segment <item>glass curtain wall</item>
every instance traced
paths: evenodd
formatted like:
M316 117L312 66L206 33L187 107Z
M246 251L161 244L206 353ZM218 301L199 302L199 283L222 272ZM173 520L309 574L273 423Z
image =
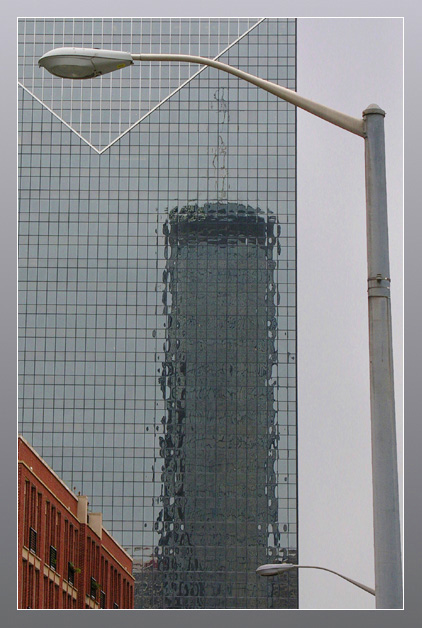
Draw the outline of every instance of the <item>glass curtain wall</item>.
M103 511L104 525L134 558L137 608L297 608L297 579L294 573L275 579L258 578L254 571L260 563L297 559L296 320L296 129L294 108L257 88L214 69L185 64L145 63L90 81L74 82L53 77L37 67L37 58L55 46L80 46L151 52L181 52L213 57L293 89L296 85L296 24L294 19L23 19L19 19L20 191L19 205L20 315L20 431L71 488L89 496L91 509Z

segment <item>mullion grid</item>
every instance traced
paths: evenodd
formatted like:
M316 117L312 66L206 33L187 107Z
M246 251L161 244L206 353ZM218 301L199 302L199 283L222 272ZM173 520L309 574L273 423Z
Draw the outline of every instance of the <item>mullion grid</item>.
M153 191L148 188L147 193L148 196L151 196L151 192ZM199 181L200 174L200 170L198 167L198 171L197 175L198 179L197 180ZM237 197L238 198L239 198L240 190L238 189L236 193ZM199 154L199 144L197 149L198 151L198 156ZM146 315L148 316L152 315L150 314ZM199 107L199 102L198 104L198 109ZM267 163L268 165L268 160ZM189 194L188 195L189 197Z

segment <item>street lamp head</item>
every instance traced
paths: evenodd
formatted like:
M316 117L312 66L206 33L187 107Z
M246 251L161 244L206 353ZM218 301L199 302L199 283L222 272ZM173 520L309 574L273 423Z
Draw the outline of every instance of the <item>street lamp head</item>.
M77 48L66 47L52 50L43 55L38 62L39 66L43 67L52 74L61 78L76 79L87 79L96 77L133 64L133 60L131 54L126 52L97 49Z
M298 566L293 564L287 563L282 563L280 564L266 564L261 566L256 569L256 573L261 576L269 577L270 576L274 576L295 568Z

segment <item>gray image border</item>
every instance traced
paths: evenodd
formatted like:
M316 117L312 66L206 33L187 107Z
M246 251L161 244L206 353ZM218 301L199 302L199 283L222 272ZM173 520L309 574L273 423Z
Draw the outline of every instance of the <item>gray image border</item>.
M4 418L1 462L5 489L2 494L2 532L3 554L7 558L2 572L0 589L6 602L4 609L6 625L44 625L49 620L44 611L38 611L27 618L24 611L15 611L15 603L16 491L15 473L16 465L16 414L16 340L12 329L16 331L16 214L12 214L11 208L16 206L16 162L9 157L16 151L16 76L14 63L5 68L6 89L4 93L3 136L8 151L2 150L2 169L6 183L6 201L4 206L10 210L3 214L2 244L1 249L3 257L1 267L4 290L3 313L3 347L1 365ZM314 611L290 613L288 619L289 625L321 624L325 626L336 625L341 621L351 626L363 621L365 626L391 625L404 621L405 625L415 625L419 612L417 594L419 588L418 567L420 541L417 528L421 515L420 500L415 499L419 492L420 462L419 446L421 436L415 392L418 373L418 344L410 336L421 308L421 297L406 296L406 331L405 336L406 358L406 413L409 417L405 432L405 448L406 452L405 479L406 516L403 534L405 541L405 610L400 612L400 620L386 611L375 612L356 611L360 616L339 615L340 611ZM406 286L417 271L421 261L417 258L421 218L417 209L421 202L416 196L416 177L419 173L417 136L420 132L420 123L412 123L412 128L405 122L406 175L405 184L406 217L405 238ZM413 3L404 2L399 9L405 20L405 120L417 121L416 107L420 97L420 88L418 61L420 57L420 12ZM298 2L285 2L283 13L287 16L310 17L351 17L352 9L346 4L340 11L329 2ZM124 611L127 624L152 621L159 627L169 621L173 626L196 624L199 618L191 611L143 611L140 619L130 611ZM10 56L15 47L16 16L34 16L34 8L30 2L21 2L16 15L10 15L12 7L7 8L2 24L2 47ZM201 620L207 626L222 621L221 612L231 615L226 619L235 625L251 626L256 624L256 611L221 611L217 615L211 611L202 611ZM353 16L393 16L398 10L393 2L356 2L353 6ZM257 9L244 2L241 9L232 5L228 15L255 15ZM259 621L268 626L283 619L272 615L281 611L260 612ZM103 614L96 620L91 617L90 624L115 625L115 618ZM62 14L49 2L44 2L39 16ZM76 619L69 614L73 611L62 611L59 621L63 626L74 625ZM261 8L260 13L278 14L281 8L272 2ZM90 5L89 15L100 13L100 7L97 1ZM165 2L160 10L161 15L170 15L174 11ZM126 14L137 14L140 6L126 6ZM225 16L223 8L215 5L215 16ZM74 14L83 15L83 8L74 3ZM187 15L198 14L190 8ZM154 613L151 619L143 613Z

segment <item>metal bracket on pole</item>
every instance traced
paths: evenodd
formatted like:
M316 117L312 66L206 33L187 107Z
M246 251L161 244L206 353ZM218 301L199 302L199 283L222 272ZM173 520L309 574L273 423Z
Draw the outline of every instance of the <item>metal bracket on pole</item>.
M367 281L368 281L368 297L375 297L380 296L390 298L390 283L391 281L389 277L383 277L380 273L375 277L369 277Z

